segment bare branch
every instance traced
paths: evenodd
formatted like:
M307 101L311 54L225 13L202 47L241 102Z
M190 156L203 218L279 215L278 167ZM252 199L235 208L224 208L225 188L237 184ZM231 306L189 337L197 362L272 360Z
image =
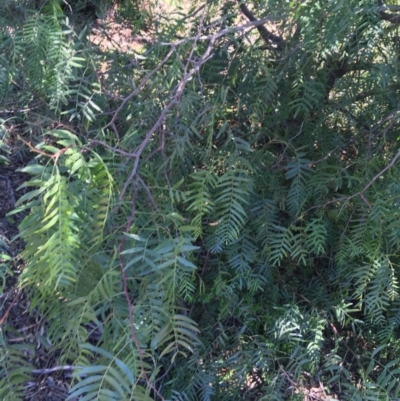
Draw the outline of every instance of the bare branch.
M122 188L119 198L119 202L122 202L124 196L128 187L135 176L136 176L138 169L140 157L152 136L163 123L169 111L179 104L180 99L182 95L187 82L212 55L211 52L217 36L216 34L210 41L206 50L203 55L199 58L194 66L186 73L184 75L178 85L174 96L161 113L158 119L151 129L148 132L142 142L134 152L135 161L130 175Z
M268 45L273 44L277 45L277 50L283 50L284 46L284 41L282 37L276 35L271 32L262 24L258 25L257 24L257 29L259 32L262 38L267 44ZM252 22L253 22L262 21L257 19L244 3L241 3L239 6L243 14Z
M103 146L108 149L114 152L118 153L123 156L130 157L135 157L136 155L136 153L130 153L123 151L123 150L112 147L106 143L102 141L96 140L92 140L90 143L91 147L92 147L96 144Z
M240 26L224 29L212 35L199 35L182 39L174 42L163 42L158 45L163 46L171 46L170 50L161 62L157 66L157 67L146 76L135 90L123 99L119 107L113 112L113 116L111 120L103 129L104 129L114 125L118 115L129 100L136 96L144 87L147 83L160 69L168 60L175 51L177 46L181 44L193 41L210 41L210 43L214 44L216 40L230 33L240 31L244 32L247 28L254 28L260 26L271 19L268 17L259 20L251 21L248 23ZM203 63L207 60L203 60L202 65Z
M15 304L19 297L21 293L21 290L17 290L15 294L13 299L6 311L4 313L0 320L0 325L2 325L6 320L11 310Z
M154 210L159 211L159 209L156 204L156 203L153 198L153 197L149 188L145 183L142 178L138 175L137 177L138 181L145 190L146 192L150 202Z
M385 12L388 11L400 11L400 6L391 5L387 5L382 1L384 0L378 0L379 10L379 14L382 20L384 20L392 23L393 24L400 24L400 14L392 14Z
M249 28L253 29L266 23L266 22L271 20L271 17L266 17L259 20L249 22L243 25L223 29L216 33L211 35L206 35L190 37L186 38L173 42L161 42L160 45L165 46L177 46L183 43L194 41L204 41L211 40L215 41L220 38L230 33L239 32L244 32Z
M111 120L103 129L104 129L110 126L115 123L115 121L119 113L123 108L128 101L134 97L142 90L149 80L150 79L155 75L168 60L175 50L175 46L174 48L173 46L164 58L157 66L157 67L153 70L146 76L135 90L125 98L122 101L119 107L115 110L113 114L114 114Z
M66 365L64 366L56 366L52 368L41 369L37 369L31 370L31 373L34 374L48 374L60 371L67 371L81 369L85 368L82 366L80 366Z
M163 397L147 375L144 362L145 353L141 346L136 334L136 329L134 323L134 313L135 307L132 302L128 286L128 278L125 270L125 266L122 253L123 252L126 236L124 235L119 245L118 250L119 262L122 280L124 294L127 302L129 314L129 323L131 334L131 339L137 350L140 363L141 377L145 380L148 387L154 391L161 401L165 401ZM125 227L125 232L129 232L132 226L137 211L136 204L138 190L137 181L134 184L134 193L132 201L132 208L130 216Z
M358 193L352 196L352 197L363 194L374 182L390 168L392 167L400 156L400 149L392 160L385 168L375 175L369 183Z
M181 21L184 21L189 19L195 16L206 7L206 4L204 4L198 8L190 14L189 14L183 18L182 19Z
M400 24L400 15L398 14L389 14L384 11L380 11L380 15L381 19L392 23L393 24Z
M312 210L317 209L321 207L323 208L330 204L335 203L344 202L341 208L341 211L349 201L354 198L358 196L365 202L371 210L372 206L368 200L366 199L364 194L367 189L380 177L389 169L395 164L397 160L400 156L400 150L399 150L389 164L378 173L365 185L363 189L356 193L352 195L344 197L333 199L327 202L322 205L313 206L306 210L303 215L305 215Z

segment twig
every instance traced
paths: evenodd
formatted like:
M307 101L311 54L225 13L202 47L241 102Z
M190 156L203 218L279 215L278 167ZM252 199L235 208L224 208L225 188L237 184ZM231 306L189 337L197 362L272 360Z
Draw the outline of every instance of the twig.
M43 104L41 103L37 103L29 107L18 109L20 108L10 109L0 109L0 113L5 113L9 114L22 113L28 112L38 108Z
M191 18L197 14L203 9L205 8L206 4L204 4L201 6L190 14L189 14L183 18L182 19L181 21L184 21Z
M215 34L189 37L173 42L161 42L160 45L163 46L171 46L175 47L181 44L193 41L202 41L213 40L214 42L218 39L228 34L240 31L244 31L249 28L256 28L264 24L272 18L270 17L266 17L259 20L249 22L245 24L239 26L226 28L221 30Z
M69 149L72 147L71 145L62 149L61 149L57 152L53 154L50 154L43 151L34 147L33 146L33 145L25 140L18 134L17 135L18 139L22 141L23 143L29 147L30 151L42 155L51 159L56 163L59 157Z
M37 369L31 370L31 373L34 374L47 374L59 371L67 371L79 369L83 369L85 367L81 366L66 365L64 366L58 366L51 368L41 369Z
M112 147L106 143L102 141L96 140L92 140L90 143L91 146L93 146L96 144L98 144L114 152L118 153L123 156L131 157L135 157L136 155L134 151L134 153L130 153L123 151L123 150Z
M389 128L392 127L397 120L395 119L399 114L400 113L399 110L396 110L391 112L381 120L375 124L375 126L370 130L373 132L382 125L390 120L392 120L389 125Z
M144 182L142 178L138 175L137 177L138 183L139 181L141 185L145 190L147 194L151 204L154 210L159 211L159 209L156 204L152 196L151 192L149 188Z
M378 173L365 185L363 189L356 193L352 195L345 197L338 198L328 201L322 205L318 205L310 207L303 213L306 214L312 210L322 207L325 207L330 204L333 203L344 201L344 203L341 208L341 211L347 203L353 198L359 196L366 203L369 208L373 208L369 201L365 197L364 192L381 176L396 163L397 160L400 156L400 149L388 165Z
M356 194L354 194L351 198L364 193L373 183L375 181L382 175L390 168L392 167L400 156L400 149L395 156L389 164L382 170L373 177L369 182L361 191Z
M114 114L111 120L103 129L113 125L114 124L119 113L128 101L134 97L142 90L149 80L151 78L155 75L168 60L175 50L175 47L172 47L162 61L158 64L156 68L149 73L142 81L139 85L133 92L123 99L119 107L115 110L113 114Z
M125 244L126 236L124 235L122 239L118 248L119 261L123 285L123 291L128 305L129 317L129 322L131 334L131 339L135 345L137 349L140 363L141 375L145 380L148 387L152 389L158 396L162 401L165 400L153 383L151 383L149 379L145 370L144 363L144 353L142 349L139 341L136 335L136 330L134 324L134 320L133 316L134 310L134 306L131 301L128 286L128 281L127 276L125 271L125 267L122 254L124 245ZM125 228L125 232L129 232L136 214L136 202L138 189L137 186L137 181L134 184L134 193L132 201L132 211Z
M21 292L21 290L18 290L15 295L11 303L0 320L0 325L2 325L7 318L11 310L15 304L17 300L18 299Z

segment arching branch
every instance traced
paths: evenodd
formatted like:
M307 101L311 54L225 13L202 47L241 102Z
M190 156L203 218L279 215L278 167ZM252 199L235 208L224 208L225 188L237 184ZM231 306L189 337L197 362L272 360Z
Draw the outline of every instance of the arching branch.
M285 42L284 42L283 38L270 32L264 25L258 25L257 28L260 34L262 39L269 45L274 44L277 50L283 50ZM250 9L243 3L239 2L239 6L242 13L252 22L259 21L254 15Z
M394 11L398 12L400 11L400 7L398 6L394 6L386 5L382 0L378 0L379 8L379 14L382 20L384 20L392 23L393 24L400 24L400 14L398 13L394 14L386 12L388 11Z

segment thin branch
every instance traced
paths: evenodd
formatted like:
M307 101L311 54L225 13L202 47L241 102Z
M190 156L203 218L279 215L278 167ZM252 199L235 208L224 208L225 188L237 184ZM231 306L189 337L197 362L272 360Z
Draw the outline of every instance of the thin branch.
M56 366L52 368L42 369L37 369L31 370L31 373L34 374L48 374L60 371L67 371L79 369L83 369L85 367L81 366L66 365L64 366Z
M379 8L380 11L386 11L386 10L394 12L399 11L400 11L400 6L398 5L389 5L384 3L383 0L378 0Z
M123 151L123 150L112 147L106 143L102 141L97 140L93 140L90 142L90 146L92 147L96 144L103 146L108 149L114 152L118 153L123 156L131 157L135 157L136 155L136 153L130 153Z
M138 94L144 87L147 83L161 68L168 60L171 56L175 50L175 47L172 47L162 61L158 64L156 68L149 73L142 81L139 85L133 92L123 99L119 107L113 112L113 116L111 120L103 129L107 128L113 124L114 124L119 113L123 108L127 102Z
M392 160L385 168L375 175L369 183L358 193L352 196L352 197L363 194L374 182L390 168L395 164L397 160L400 156L400 149Z
M61 149L55 153L54 154L50 154L43 151L34 147L33 146L33 145L25 140L18 134L17 135L18 139L24 143L29 148L31 152L37 153L43 156L47 157L51 159L56 163L57 163L58 158L69 149L72 147L71 145L67 147Z
M391 14L387 13L384 11L380 11L380 15L381 19L386 21L390 22L395 25L400 24L400 15L398 14Z
M211 52L216 39L216 35L210 42L206 50L193 67L182 78L178 85L174 96L172 99L163 110L156 122L146 135L142 142L135 151L135 159L133 167L130 174L121 191L119 198L119 203L121 203L128 187L137 173L139 164L140 157L152 136L162 124L170 110L180 103L179 102L187 82L211 56Z
M2 325L7 318L11 310L15 304L19 297L21 293L21 290L18 290L15 294L15 295L11 303L0 320L0 325Z
M385 20L394 24L399 24L400 22L400 15L389 14L385 11L400 11L400 7L398 6L386 5L383 0L377 0L379 14L382 20Z
M202 10L206 7L206 4L204 4L201 6L190 14L189 14L183 18L182 17L182 22L195 16L196 15Z
M0 109L0 113L13 114L20 113L24 113L29 112L38 108L42 106L43 104L41 101L29 107L23 108L5 109Z
M397 160L400 156L400 149L389 164L378 173L365 185L363 189L356 193L352 195L344 197L333 199L327 202L322 205L316 205L311 207L305 211L303 216L312 210L317 209L321 207L323 208L330 204L345 201L341 208L341 211L349 201L355 197L359 196L367 205L371 210L372 206L368 200L366 199L364 194L367 189L380 177L389 169L395 164Z
M390 113L381 120L375 124L375 125L372 129L372 131L374 131L382 125L387 122L391 120L389 127L392 127L397 120L396 117L399 116L400 111L398 110L396 110Z
M144 352L136 335L136 329L134 323L134 318L133 316L135 308L131 300L128 285L128 279L125 271L125 267L122 253L125 243L126 237L124 234L119 245L118 250L119 262L122 279L123 289L124 294L127 302L129 315L129 323L131 334L131 339L137 349L140 363L141 375L146 382L147 386L156 393L159 398L163 401L165 400L153 383L150 380L147 374L145 369L144 358ZM135 218L137 209L136 208L136 202L138 190L137 181L134 184L134 192L132 202L132 207L131 214L126 224L125 228L125 232L129 232L132 226L134 218Z
M148 186L145 183L142 178L138 175L137 178L138 181L145 190L148 196L150 202L154 210L159 211L159 209L156 204L154 200L150 190Z
M271 20L271 17L266 17L259 20L249 22L243 25L223 29L216 33L217 34L207 35L195 36L186 38L173 42L161 42L160 45L163 46L177 46L181 44L193 41L209 41L213 40L214 42L218 39L228 34L236 32L243 32L249 28L253 29L266 23L266 22Z

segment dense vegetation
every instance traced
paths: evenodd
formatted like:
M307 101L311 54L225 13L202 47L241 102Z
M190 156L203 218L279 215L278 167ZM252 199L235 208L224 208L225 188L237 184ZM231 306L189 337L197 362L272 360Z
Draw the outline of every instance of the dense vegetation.
M26 383L32 376L31 354L43 346L56 353L58 366L73 366L70 400L303 400L312 387L321 389L320 399L363 400L392 400L400 398L400 230L399 103L400 7L395 0L306 0L300 1L258 0L253 3L213 0L184 5L181 12L126 0L118 2L3 0L0 4L1 169L17 156L26 161L22 171L30 175L8 219L19 223L25 265L17 280L18 287L29 297L31 310L46 320L46 329L27 347L8 340L14 329L8 326L4 310L0 335L0 399L13 401L24 398ZM127 49L103 48L92 36L111 11L141 39ZM5 251L0 278L9 277L14 261ZM18 155L9 152L17 143L22 147Z

